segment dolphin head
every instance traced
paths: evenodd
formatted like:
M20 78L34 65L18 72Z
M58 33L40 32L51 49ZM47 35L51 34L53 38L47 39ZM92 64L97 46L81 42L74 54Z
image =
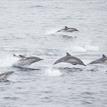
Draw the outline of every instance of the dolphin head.
M72 32L73 31L80 31L78 29L74 28L70 28Z
M85 66L87 65L83 64L85 63L81 61L79 64Z
M44 59L37 57L35 57L36 62L37 61L40 61Z
M75 31L80 31L77 29L75 29Z

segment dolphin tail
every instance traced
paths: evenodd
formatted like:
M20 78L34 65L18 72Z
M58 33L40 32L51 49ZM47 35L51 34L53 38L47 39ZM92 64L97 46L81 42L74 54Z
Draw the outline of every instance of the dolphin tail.
M80 31L77 29L75 29L75 31Z
M59 30L56 32L61 32L63 30Z
M58 60L54 62L53 65L57 64L58 63L60 62Z
M63 58L60 59L55 61L54 64L54 65L57 64L61 62L63 62L62 59Z

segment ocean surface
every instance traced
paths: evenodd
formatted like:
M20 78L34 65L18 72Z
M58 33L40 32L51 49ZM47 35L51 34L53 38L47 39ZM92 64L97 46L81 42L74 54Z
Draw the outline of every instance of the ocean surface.
M77 57L83 60L85 64L87 64L92 61L101 57L103 53L107 55L107 0L1 0L0 3L0 72L14 71L14 73L8 78L9 82L0 82L0 107L107 107L107 65L95 65L79 66L75 66L68 64L64 64L52 65L56 60L62 57L68 52ZM23 69L13 68L12 65L17 62L17 61L13 54L21 54L29 56L37 56L45 60L35 63L27 67L36 69L38 70L27 69ZM56 31L63 28L65 26L77 28L80 32L64 33L66 32L58 33Z

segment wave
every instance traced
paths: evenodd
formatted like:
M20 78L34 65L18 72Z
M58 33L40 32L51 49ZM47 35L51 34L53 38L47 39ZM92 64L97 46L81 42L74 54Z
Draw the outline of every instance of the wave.
M9 67L13 65L13 64L17 62L18 59L14 57L11 55L1 55L0 58L0 67Z
M61 76L63 74L60 72L61 71L57 69L52 67L50 67L45 70L45 75L48 76Z

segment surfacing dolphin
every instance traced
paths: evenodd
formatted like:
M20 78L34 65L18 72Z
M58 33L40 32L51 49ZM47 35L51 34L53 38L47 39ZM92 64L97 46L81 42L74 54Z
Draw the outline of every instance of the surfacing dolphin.
M4 82L9 81L7 79L13 72L14 71L10 71L8 72L0 73L0 82Z
M57 31L58 32L69 32L80 31L78 29L74 28L70 28L66 26L62 29Z
M56 61L54 64L57 64L62 62L67 63L69 63L73 65L84 65L84 66L86 65L82 62L84 61L82 61L78 58L73 56L67 52L66 54L67 55L57 60Z
M107 56L103 54L102 57L94 61L93 61L90 63L88 64L107 64Z
M18 62L13 66L25 66L30 65L41 60L44 60L38 57L33 56L27 57L23 55L17 55L19 56L15 55L13 55L19 58Z

